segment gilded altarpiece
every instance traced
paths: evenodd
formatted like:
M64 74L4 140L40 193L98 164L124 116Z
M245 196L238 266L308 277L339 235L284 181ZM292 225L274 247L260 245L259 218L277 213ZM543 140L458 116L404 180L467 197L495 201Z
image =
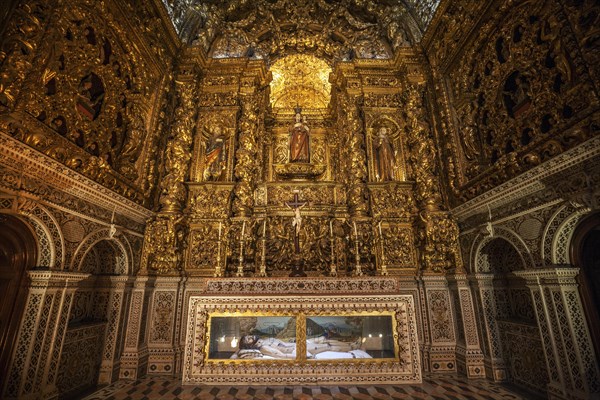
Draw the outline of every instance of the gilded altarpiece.
M207 312L196 313L197 299L209 287L222 285L224 290L237 294L260 286L262 295L281 287L280 295L284 296L307 287L345 287L363 296L362 287L377 291L378 275L413 276L423 269L434 275L418 287L403 281L403 290L418 305L415 322L420 328L413 332L424 355L423 366L428 371L454 371L456 363L454 354L455 334L450 324L454 317L450 295L441 272L460 267L452 223L441 201L423 81L417 59L412 56L396 64L360 62L341 66L329 76L332 94L329 108L312 108L298 97L284 98L272 93L270 106L264 85L271 79L259 63L226 59L211 61L199 80L189 179L185 182L189 193L181 218L167 215L163 217L180 227L186 252L185 261L177 265L191 278L186 284L177 285L174 278L158 278L154 295L155 307L150 318L152 347L148 372L159 373L182 367L190 382L198 376L221 376L215 382L240 382L239 372L251 367L231 364L224 370L189 353L191 346L203 353L207 331L183 331L183 324L206 323ZM418 379L415 371L394 363L388 372L401 367L400 380ZM215 312L228 312L223 299L213 300ZM326 367L305 364L302 371L311 375ZM276 307L287 316L299 312L288 305ZM266 373L260 382L267 382L269 367L251 366ZM343 368L359 373L370 364ZM295 139L304 136L302 147L294 147ZM166 344L173 337L180 337L177 345ZM185 345L187 361L179 355ZM233 347L231 341L240 339L227 337L227 346ZM384 72L381 66L398 72ZM318 301L302 296L302 301ZM193 308L183 306L190 300ZM291 376L286 366L283 374ZM435 252L437 259L427 258Z

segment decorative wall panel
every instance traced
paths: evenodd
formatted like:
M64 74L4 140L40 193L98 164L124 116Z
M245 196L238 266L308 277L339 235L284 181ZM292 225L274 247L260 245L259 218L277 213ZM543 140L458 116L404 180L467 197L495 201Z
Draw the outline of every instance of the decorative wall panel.
M545 363L544 355L538 329L535 325L531 325L505 321L499 322L504 352L508 361L508 370L511 380L516 384L541 395L545 394L548 381L546 368L541 368Z
M56 384L62 396L74 396L81 392L95 387L98 378L100 363L100 357L102 338L105 328L105 324L87 325L77 326L67 330L62 351L60 368L58 372Z

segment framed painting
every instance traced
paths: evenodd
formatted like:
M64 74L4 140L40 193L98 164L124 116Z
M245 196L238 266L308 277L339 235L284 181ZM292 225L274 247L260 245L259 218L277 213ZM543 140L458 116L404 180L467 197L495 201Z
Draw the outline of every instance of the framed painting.
M226 315L212 314L209 317L208 351L206 352L208 360L293 360L297 358L296 343L296 317L290 316L280 316L253 314Z
M380 315L358 314L305 316L306 329L305 334L307 358L317 360L331 360L374 359L397 359L397 335L394 328L394 318L392 313Z

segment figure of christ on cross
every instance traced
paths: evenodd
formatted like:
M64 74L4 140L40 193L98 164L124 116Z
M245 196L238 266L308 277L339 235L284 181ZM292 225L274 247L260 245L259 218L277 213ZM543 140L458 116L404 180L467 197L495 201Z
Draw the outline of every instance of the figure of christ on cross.
M299 237L302 219L300 211L307 203L306 201L300 201L297 190L294 193L294 200L290 202L286 202L285 204L294 211L294 216L292 220L292 226L294 230L294 246L295 250L294 254L294 258L292 262L292 271L289 276L294 277L304 277L307 275L303 270L302 265L302 261L300 255L300 241Z
M294 237L295 253L298 254L300 253L300 246L299 237L302 219L300 211L305 205L306 207L307 202L299 200L298 194L296 191L294 194L294 200L290 202L286 202L286 205L294 211L294 216L292 220L292 226L294 229Z

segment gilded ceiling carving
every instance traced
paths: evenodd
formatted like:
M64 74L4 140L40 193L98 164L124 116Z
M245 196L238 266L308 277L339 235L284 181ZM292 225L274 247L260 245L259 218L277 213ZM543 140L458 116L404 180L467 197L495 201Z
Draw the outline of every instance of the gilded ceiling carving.
M283 0L261 0L257 1L233 0L218 2L197 0L193 1L163 0L176 28L183 40L195 46L200 46L212 56L217 58L234 57L250 57L264 59L273 59L296 53L311 53L329 60L350 60L356 58L391 58L397 49L412 45L420 40L423 31L437 6L438 1L412 1L408 2L390 1L382 3L371 0L346 0L342 1L310 0L295 1Z
M326 108L330 99L331 84L329 82L329 76L331 69L326 62L313 56L297 54L288 56L278 60L272 65L271 70L273 77L271 84L271 106L275 108L286 108L291 109L298 106L305 108Z

